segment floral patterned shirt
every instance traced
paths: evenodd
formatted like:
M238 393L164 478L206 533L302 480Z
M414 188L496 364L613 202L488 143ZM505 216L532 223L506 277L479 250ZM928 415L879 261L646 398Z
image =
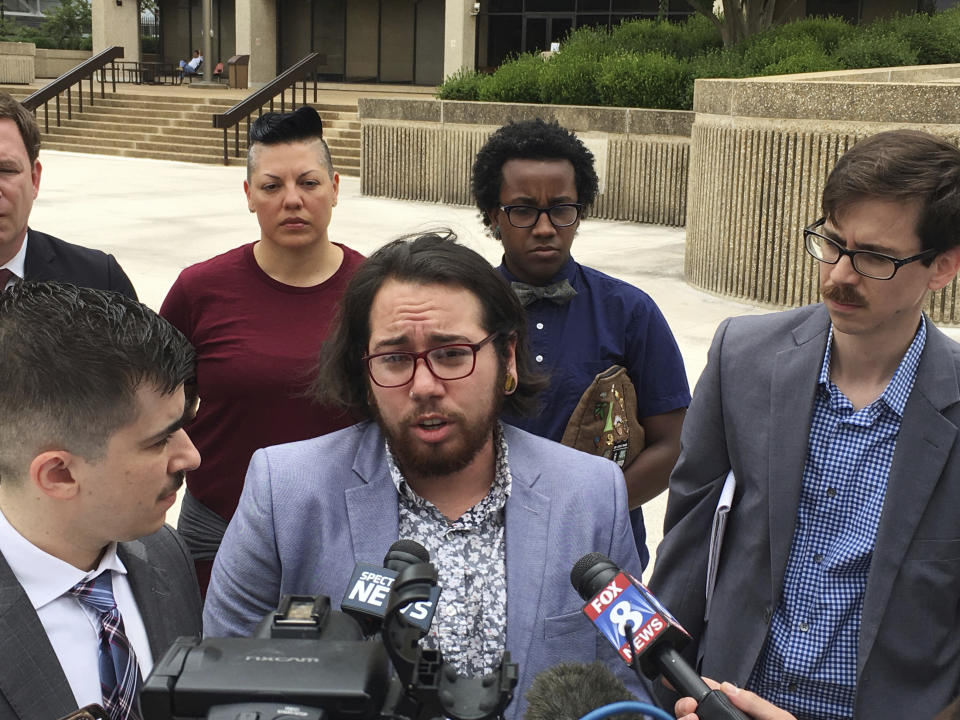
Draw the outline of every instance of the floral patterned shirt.
M498 425L495 432L496 461L494 477L489 494L452 523L430 502L419 496L410 488L397 466L387 444L388 469L399 494L399 537L418 541L429 551L432 564L437 568L441 594L429 635L421 641L425 647L440 648L446 661L464 676L484 675L498 666L505 648L506 630L505 509L511 486L506 442Z

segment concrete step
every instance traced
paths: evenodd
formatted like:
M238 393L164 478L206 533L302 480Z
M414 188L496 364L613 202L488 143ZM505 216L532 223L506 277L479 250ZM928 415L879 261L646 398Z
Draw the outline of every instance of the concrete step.
M227 111L236 103L236 99L203 96L185 97L169 95L155 96L130 92L111 93L108 86L106 97L101 99L97 93L91 106L88 91L84 91L84 112L79 112L78 94L74 90L72 118L67 118L65 98L61 99L61 127L56 126L55 104L47 104L51 131L42 133L43 147L47 149L203 163L223 163L223 130L212 126L212 116ZM361 161L361 131L356 105L350 104L311 103L321 116L334 167L345 176L359 176ZM242 166L245 162L248 123L243 120L239 126L239 157L233 157L235 129L227 129L229 165ZM284 103L286 112L294 109L288 92ZM43 107L37 110L42 130L45 120ZM280 111L280 100L274 99L274 111ZM262 113L269 110L269 105L262 107Z

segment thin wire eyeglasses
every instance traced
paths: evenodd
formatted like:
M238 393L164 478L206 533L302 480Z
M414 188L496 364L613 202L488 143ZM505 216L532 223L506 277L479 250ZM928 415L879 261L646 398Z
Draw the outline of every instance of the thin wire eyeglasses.
M929 249L918 254L903 259L872 251L856 250L852 251L843 247L834 240L815 231L826 223L826 218L821 218L803 230L805 248L810 255L820 262L828 264L837 264L843 256L848 256L855 271L862 276L874 279L885 280L893 278L899 268L907 264L935 256L939 250Z
M570 226L578 221L584 205L580 203L561 203L545 208L541 208L525 205L512 205L500 206L500 210L506 214L511 225L521 229L533 227L538 223L541 214L546 213L551 223L557 228Z
M417 361L422 359L433 376L441 380L455 380L467 377L474 372L477 352L501 333L495 332L477 343L454 343L431 348L420 352L404 351L393 351L366 355L361 358L366 365L369 376L376 385L385 388L401 387L411 382L415 375Z

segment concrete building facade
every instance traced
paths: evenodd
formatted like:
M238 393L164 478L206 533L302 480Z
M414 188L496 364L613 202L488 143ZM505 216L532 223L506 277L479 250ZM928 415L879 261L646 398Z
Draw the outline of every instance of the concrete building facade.
M159 0L160 34L160 59L170 63L190 57L193 49L200 49L207 60L206 71L236 54L250 55L249 77L252 87L264 84L310 52L321 53L320 78L327 81L400 83L435 85L461 68L493 69L511 54L549 49L571 30L581 26L611 27L626 19L666 17L680 21L694 12L685 0ZM957 4L957 0L778 0L784 4L783 20L810 15L840 15L854 22L867 22L896 13L943 9ZM94 52L112 44L127 45L139 37L135 0L93 0ZM139 50L127 53L127 59L138 59Z

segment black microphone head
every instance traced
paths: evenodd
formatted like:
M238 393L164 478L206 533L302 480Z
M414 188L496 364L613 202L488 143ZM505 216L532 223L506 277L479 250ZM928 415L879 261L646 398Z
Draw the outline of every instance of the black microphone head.
M429 553L420 543L410 539L401 539L392 544L385 556L383 564L386 568L399 572L410 565L429 562L430 558Z
M570 575L571 583L578 593L585 601L589 600L604 587L620 572L619 567L603 554L598 552L592 552L580 558L574 566Z
M577 720L596 708L613 702L637 700L620 679L613 675L607 666L598 661L591 663L567 663L554 666L537 675L526 694L528 706L523 720ZM614 718L621 720L636 715L619 715Z

